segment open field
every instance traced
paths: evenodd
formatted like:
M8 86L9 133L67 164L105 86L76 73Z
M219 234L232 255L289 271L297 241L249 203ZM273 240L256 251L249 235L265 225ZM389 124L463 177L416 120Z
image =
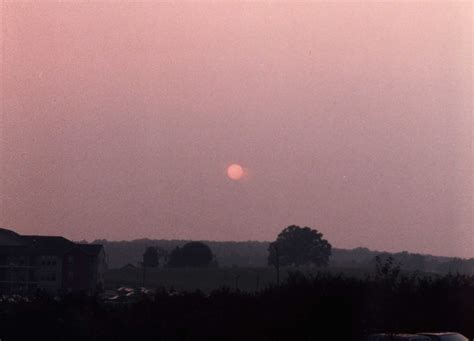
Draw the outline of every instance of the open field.
M144 286L154 288L158 287L171 288L180 291L193 291L198 289L204 292L209 292L215 289L224 287L235 288L246 291L254 291L276 283L276 272L274 268L270 267L220 267L216 268L169 268L147 269L145 282ZM143 270L140 268L132 269L112 269L107 271L105 275L106 289L113 289L122 286L143 286ZM298 270L306 274L315 274L319 271L329 272L333 274L342 274L354 277L363 277L370 273L370 269L362 269L331 267L326 269L311 267L301 267L297 269L290 267L282 267L280 271L281 281L286 281L289 272Z

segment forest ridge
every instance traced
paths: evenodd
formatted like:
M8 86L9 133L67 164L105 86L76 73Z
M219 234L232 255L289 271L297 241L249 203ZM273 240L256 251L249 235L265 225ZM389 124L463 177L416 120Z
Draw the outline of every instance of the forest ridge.
M375 256L380 255L391 255L401 266L405 270L439 273L453 273L474 274L474 258L465 259L450 257L427 255L406 252L390 253L361 247L353 249L333 248L329 261L329 266L367 269L372 270L375 263ZM210 247L217 260L219 266L226 267L236 266L241 267L261 267L267 265L269 242L251 241L202 241ZM103 244L107 255L109 268L119 268L127 264L137 265L141 262L145 249L150 246L156 246L170 251L176 247L186 244L190 240L138 239L130 241L108 241L103 239L91 242Z

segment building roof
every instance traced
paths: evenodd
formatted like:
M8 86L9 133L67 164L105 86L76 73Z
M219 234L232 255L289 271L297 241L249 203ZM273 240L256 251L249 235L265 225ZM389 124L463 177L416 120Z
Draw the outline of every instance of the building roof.
M101 244L76 244L81 250L87 254L95 256L99 254L102 251L103 247Z
M34 235L30 236L22 236L22 238L28 242L31 247L38 251L42 253L53 254L58 254L56 255L64 254L75 248L76 244L62 237L54 236L41 236Z
M16 247L20 246L29 250L28 252L38 253L48 255L63 255L73 250L77 250L78 249L88 255L95 256L99 254L103 248L103 246L99 244L78 244L60 236L50 236L28 235L20 235L13 231L0 228L0 247Z
M135 269L136 267L136 266L130 263L127 263L127 264L121 267L120 269Z
M24 241L20 235L13 231L7 229L1 228L0 229L0 245L5 246L7 246L24 245Z
M0 233L8 235L14 237L18 237L21 236L17 233L11 230L6 229L4 228L0 228Z

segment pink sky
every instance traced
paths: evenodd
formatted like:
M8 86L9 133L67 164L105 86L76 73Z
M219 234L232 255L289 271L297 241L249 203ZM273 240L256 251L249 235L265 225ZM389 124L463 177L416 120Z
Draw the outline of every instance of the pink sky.
M474 257L472 157L472 3L463 2L348 3L344 4L208 3L168 4L1 2L2 69L0 162L1 188L0 226L28 234L53 234L75 239L109 239L160 238L230 240L273 240L281 229L293 223L320 229L334 246L349 248L363 246L375 249ZM230 181L225 168L232 163L244 165L247 174L242 181Z

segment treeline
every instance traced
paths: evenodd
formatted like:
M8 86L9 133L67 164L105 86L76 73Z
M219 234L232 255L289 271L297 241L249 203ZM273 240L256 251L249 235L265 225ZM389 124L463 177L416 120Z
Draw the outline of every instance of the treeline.
M265 266L267 263L269 242L247 241L249 242L227 242L205 241L204 243L209 246L216 258L219 266L230 267L234 266L245 267ZM191 241L187 240L164 240L138 239L131 241L118 241L96 240L91 243L96 243L103 244L106 252L108 263L110 268L119 268L127 264L138 265L142 260L143 254L147 247L156 246L165 250L170 253L177 247L181 247Z
M451 257L436 256L405 252L392 253L377 251L372 251L366 248L356 248L351 250L339 249L333 249L333 254L330 261L331 265L335 266L350 267L355 267L369 269L373 268L377 256L384 258L392 257L396 263L400 265L403 270L410 271L416 271L440 274L457 273L469 275L474 275L474 258L466 259Z
M268 287L255 293L246 293L226 288L214 291L208 295L198 291L179 294L158 289L152 297L144 296L134 303L118 305L105 304L98 298L69 296L61 300L45 297L39 297L23 302L0 301L0 339L5 340L23 340L40 339L63 340L235 340L364 340L369 333L384 332L457 331L471 338L474 334L474 277L459 275L433 276L402 275L392 262L382 262L379 257L375 274L365 278L354 278L320 272L312 277L294 271L282 285Z
M474 274L474 259L465 259L416 254L407 252L391 253L373 251L366 248L344 249L332 248L332 252L329 262L330 266L367 269L372 269L377 255L387 256L392 255L396 261L400 263L404 270L430 272L442 274L450 273ZM210 247L218 262L219 266L228 267L236 266L241 267L258 267L267 265L269 242L248 241L244 242L228 242L204 241ZM142 260L144 250L150 246L157 246L170 252L178 246L182 246L189 241L181 240L162 240L139 239L131 241L117 241L97 240L92 243L104 244L110 268L119 268L127 264L138 265Z

